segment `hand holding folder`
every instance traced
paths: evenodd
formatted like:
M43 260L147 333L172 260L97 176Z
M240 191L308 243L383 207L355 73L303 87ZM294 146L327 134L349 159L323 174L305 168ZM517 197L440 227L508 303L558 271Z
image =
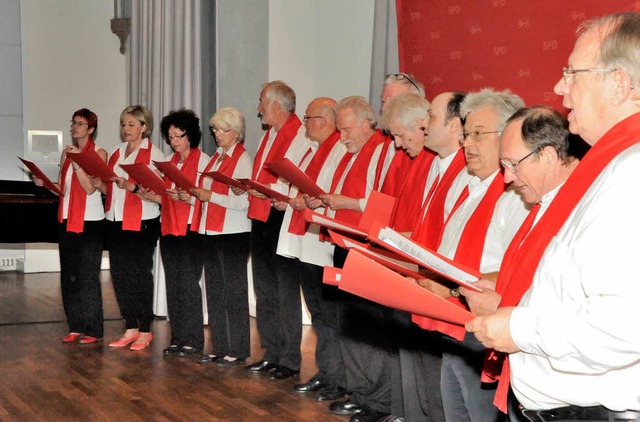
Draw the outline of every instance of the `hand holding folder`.
M39 167L34 163L30 161L24 159L20 157L18 157L30 171L34 177L43 181L43 186L47 189L55 193L60 196L62 196L62 193L57 185L53 183Z
M213 171L209 172L202 173L204 177L209 177L215 180L225 184L229 186L234 187L246 191L252 188L237 180L222 173L218 171Z
M89 175L98 178L104 182L110 182L118 176L113 171L97 153L95 150L90 150L83 152L75 153L67 152L67 157L77 164Z
M163 180L145 164L139 163L135 163L133 164L120 164L120 167L124 170L140 185L156 194L165 194L168 188Z
M237 180L246 185L251 189L253 189L262 194L272 199L283 202L288 203L289 197L266 186L258 182L254 181L250 179L241 179Z

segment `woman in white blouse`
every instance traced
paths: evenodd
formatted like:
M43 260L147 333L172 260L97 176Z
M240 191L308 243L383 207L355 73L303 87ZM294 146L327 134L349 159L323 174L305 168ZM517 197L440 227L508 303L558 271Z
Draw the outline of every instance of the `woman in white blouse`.
M238 191L239 195L233 192L230 187L203 175L193 193L203 202L198 222L195 217L192 229L204 234L206 295L210 329L214 340L212 355L203 355L201 362L215 362L220 366L234 366L243 362L250 354L250 338L247 277L247 262L250 250L250 239L251 221L247 218L248 198L246 193ZM239 110L230 107L221 109L210 119L210 130L216 141L218 148L204 172L218 171L232 178L250 178L252 167L251 160L243 145L245 133L245 118Z

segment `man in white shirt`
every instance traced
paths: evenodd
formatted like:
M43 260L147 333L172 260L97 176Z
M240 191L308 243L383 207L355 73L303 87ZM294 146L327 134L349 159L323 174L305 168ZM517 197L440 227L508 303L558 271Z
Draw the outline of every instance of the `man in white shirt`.
M520 98L508 91L498 92L488 89L467 95L461 106L461 115L465 117L464 129L461 139L468 170L473 176L468 182L465 190L450 213L437 250L440 254L477 270L484 274L498 272L506 248L528 212L519 195L512 191L506 190L499 159L499 136L508 118L524 105ZM484 359L484 347L471 335L465 336L464 328L434 321L430 328L446 334L443 338L443 354L441 372L441 390L446 420L500 421L499 411L492 405L494 391L483 388L479 379ZM418 281L425 287L444 298L464 306L457 298L458 290L436 279Z
M592 147L557 194L552 204L536 227L540 232L537 244L527 252L536 259L520 267L521 276L531 278L531 286L517 306L500 308L496 313L473 320L466 325L485 346L510 354L511 386L523 409L510 415L516 420L544 421L611 420L640 421L640 332L637 328L640 315L637 299L640 294L640 284L637 279L637 240L640 235L640 197L633 192L640 177L640 148L638 144L640 129L640 61L637 57L640 46L640 13L628 12L604 17L583 23L563 76L555 86L555 92L564 97L563 105L571 110L568 117L570 131L581 136Z

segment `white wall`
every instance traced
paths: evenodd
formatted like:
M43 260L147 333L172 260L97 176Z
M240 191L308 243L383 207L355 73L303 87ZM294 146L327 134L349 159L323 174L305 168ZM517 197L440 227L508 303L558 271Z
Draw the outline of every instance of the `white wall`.
M69 122L74 111L85 106L98 114L99 121L97 143L110 151L120 142L118 129L120 113L126 104L126 79L125 56L119 53L119 39L110 31L110 20L113 16L113 2L106 0L21 0L23 70L24 122L25 138L28 130L63 130L65 145L70 143Z
M368 97L369 91L372 45L374 0L346 1L341 0L269 0L269 80L280 79L288 83L297 93L297 114L302 117L308 103L315 97L326 96L339 100L350 95L360 95Z

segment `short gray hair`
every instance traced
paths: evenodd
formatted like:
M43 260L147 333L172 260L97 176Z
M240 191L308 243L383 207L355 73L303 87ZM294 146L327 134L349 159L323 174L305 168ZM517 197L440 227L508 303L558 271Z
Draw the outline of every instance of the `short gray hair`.
M507 120L506 125L518 121L522 120L521 136L528 149L537 153L547 146L553 147L562 161L567 162L570 156L569 147L569 124L567 119L560 113L556 110L550 107L542 105L538 105L520 109Z
M279 80L275 80L267 83L263 85L263 89L266 88L266 97L271 101L279 103L282 110L294 113L296 104L296 95L293 89L284 82Z
M416 93L424 97L425 93L424 85L411 74L407 73L387 74L382 86L393 83L408 86L412 92Z
M347 108L352 109L354 113L359 119L368 121L371 129L375 129L377 124L377 120L375 112L371 106L365 98L361 96L349 96L337 103L334 109L336 115L342 110Z
M496 111L498 116L497 131L502 132L507 120L518 110L524 107L524 102L520 97L509 90L497 91L489 88L485 88L478 92L469 93L462 102L460 108L461 117L465 119L470 112L487 107L491 107Z
M245 136L245 118L242 112L236 108L232 107L225 107L217 111L211 118L209 122L210 126L216 126L225 130L229 129L233 130L239 134L238 139L239 142L244 142Z
M581 35L592 30L600 31L601 44L598 53L598 60L604 68L619 69L628 73L634 86L640 88L640 12L625 12L604 16L583 22L578 28L577 33Z
M390 100L381 118L381 127L386 130L390 130L390 126L394 123L406 129L411 129L418 119L427 119L430 107L430 103L423 97L415 93L406 93L397 96Z

